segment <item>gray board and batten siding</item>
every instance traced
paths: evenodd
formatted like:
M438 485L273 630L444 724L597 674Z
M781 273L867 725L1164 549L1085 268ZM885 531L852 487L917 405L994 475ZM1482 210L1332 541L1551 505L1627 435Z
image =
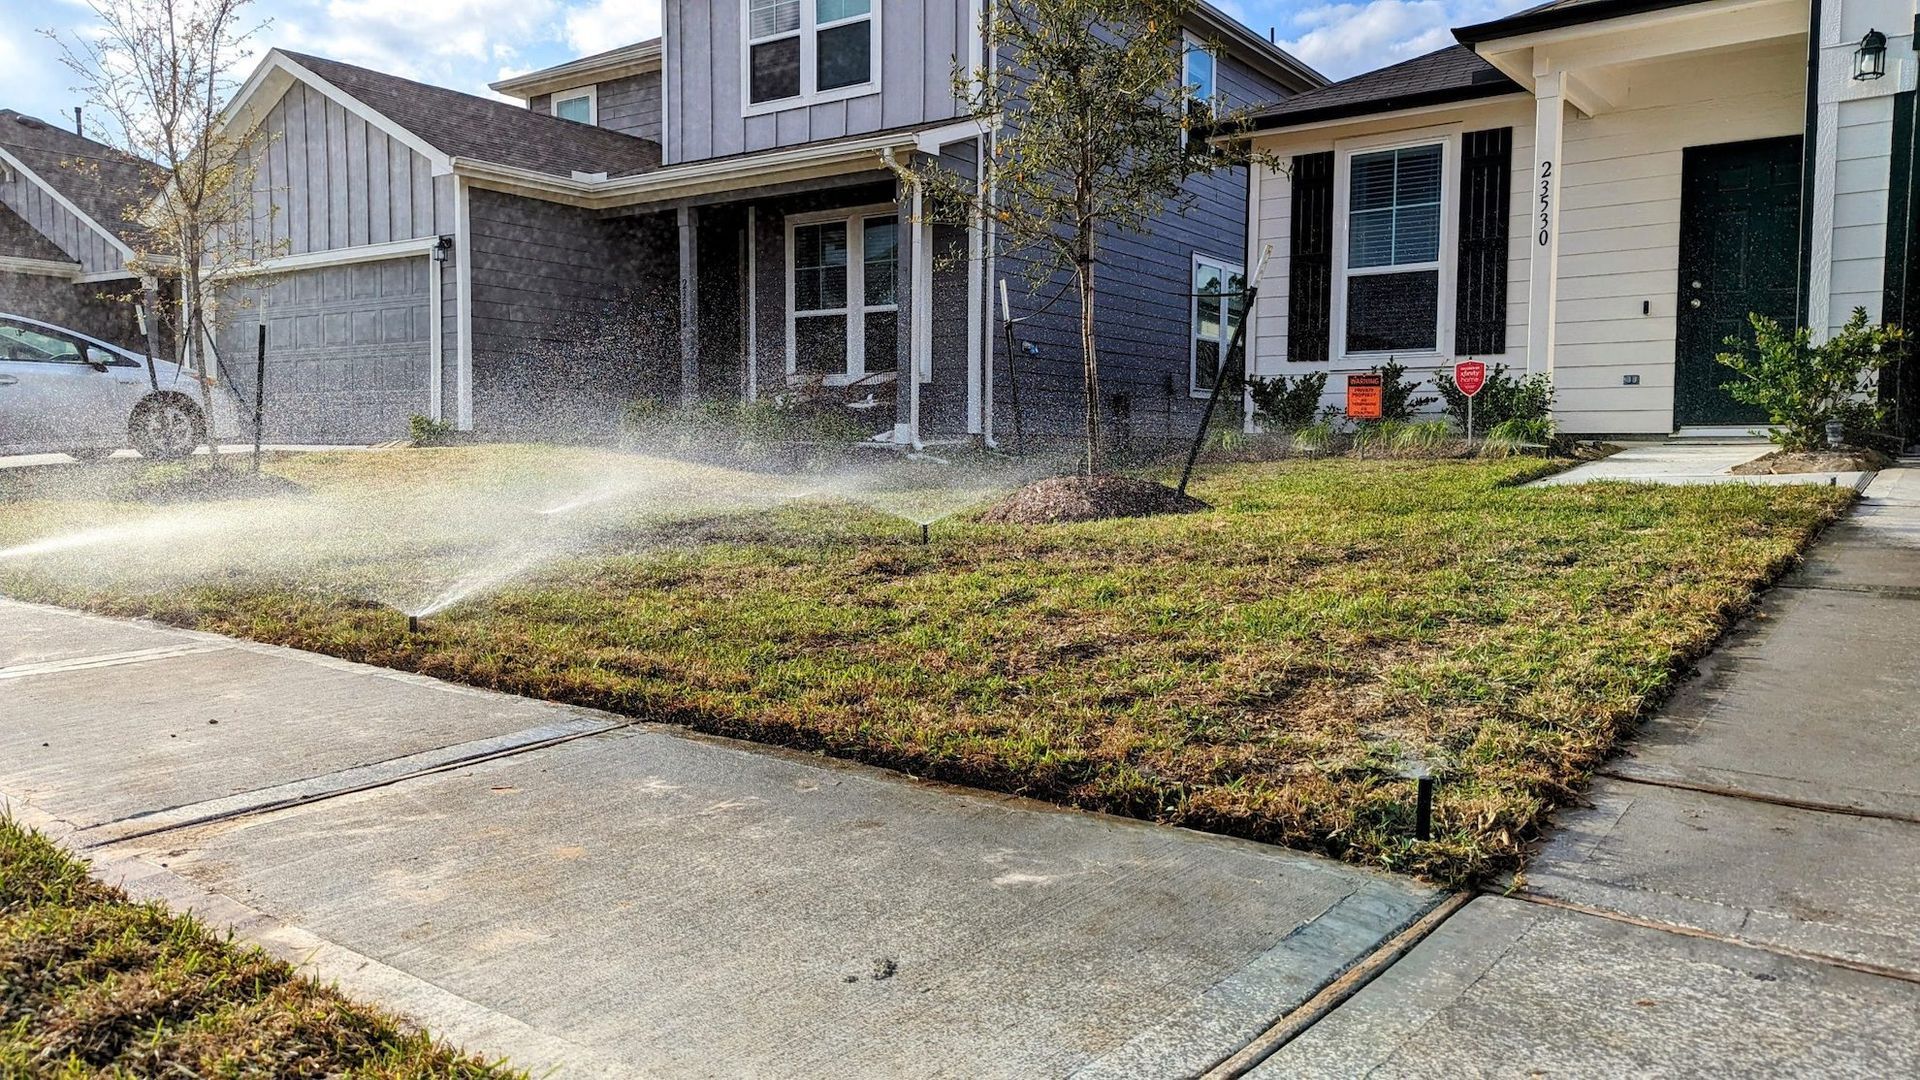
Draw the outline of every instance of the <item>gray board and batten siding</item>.
M0 201L79 264L83 273L105 273L120 270L125 262L122 252L109 239L66 208L41 186L18 172L11 172L12 180L0 180ZM58 186L60 177L56 175L41 175L47 183ZM112 223L101 223L103 228L112 228Z
M746 116L743 100L742 0L670 0L665 4L664 69L667 74L666 164L675 164L953 120L961 114L951 86L955 59L966 63L975 31L971 0L878 0L880 41L873 57L881 78L878 91L862 96Z

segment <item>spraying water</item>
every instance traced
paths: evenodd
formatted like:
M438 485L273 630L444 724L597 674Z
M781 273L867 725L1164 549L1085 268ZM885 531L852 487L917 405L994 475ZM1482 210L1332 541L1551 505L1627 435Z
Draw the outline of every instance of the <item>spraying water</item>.
M406 450L336 456L312 472L327 479L310 493L174 506L123 521L96 522L0 548L0 569L13 568L77 584L149 590L214 583L235 587L292 587L365 597L417 620L527 580L561 559L675 543L701 543L698 522L765 511L797 502L857 504L926 528L1051 472L1057 462L943 459L931 456L865 461L811 473L761 472L640 454L499 446L472 448L457 459L428 459ZM298 458L287 465L290 474L302 475Z

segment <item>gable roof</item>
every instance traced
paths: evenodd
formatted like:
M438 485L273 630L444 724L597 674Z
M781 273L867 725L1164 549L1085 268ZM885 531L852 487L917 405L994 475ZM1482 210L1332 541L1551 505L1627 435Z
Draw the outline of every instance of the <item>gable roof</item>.
M80 264L6 205L0 203L0 258L26 259L72 264L77 273Z
M295 63L452 158L468 158L567 178L575 172L628 176L656 169L662 160L658 143L598 127L533 113L522 107L311 55L275 50Z
M1453 30L1456 40L1469 45L1530 32L1562 28L1605 19L1688 6L1705 0L1549 0L1545 3L1494 20Z
M1326 120L1346 118L1523 92L1522 88L1465 45L1456 45L1298 95L1253 114L1252 125L1255 130L1271 130Z
M0 109L0 147L114 237L124 240L139 229L130 216L146 204L157 190L162 171L156 166L65 129L9 109Z

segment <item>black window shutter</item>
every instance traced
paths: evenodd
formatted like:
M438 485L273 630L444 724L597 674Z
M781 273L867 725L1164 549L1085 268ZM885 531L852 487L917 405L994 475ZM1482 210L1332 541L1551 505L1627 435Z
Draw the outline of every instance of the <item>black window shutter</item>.
M1457 356L1499 355L1506 351L1506 311L1512 132L1511 127L1465 133L1462 140L1455 349Z
M1330 152L1294 156L1292 163L1291 230L1289 261L1288 360L1296 362L1325 362L1329 356L1332 273L1334 153Z

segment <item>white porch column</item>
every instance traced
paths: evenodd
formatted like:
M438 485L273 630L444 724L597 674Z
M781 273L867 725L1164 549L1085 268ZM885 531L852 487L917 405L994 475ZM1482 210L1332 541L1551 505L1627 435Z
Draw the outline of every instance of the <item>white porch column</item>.
M1531 188L1532 208L1528 305L1527 373L1553 372L1555 340L1555 303L1557 291L1558 191L1560 184L1566 76L1562 70L1536 70L1536 159Z

